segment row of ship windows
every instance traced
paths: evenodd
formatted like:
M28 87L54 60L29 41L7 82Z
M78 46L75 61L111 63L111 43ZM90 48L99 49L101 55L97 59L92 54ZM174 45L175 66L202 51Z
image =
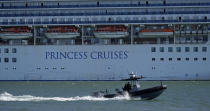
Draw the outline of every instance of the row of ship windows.
M3 69L8 70L10 69L10 68L7 67ZM18 68L14 67L12 68L11 69L15 70Z
M51 69L55 70L59 69L59 68L55 67L51 68L46 67L42 69L48 70ZM38 67L35 69L40 70L43 68ZM60 68L62 70L66 68L63 67Z
M4 58L2 62L0 57L0 63L3 62L8 63L10 60L9 58ZM12 63L13 61L13 63L17 62L17 58L11 58Z
M33 2L27 2L27 0L24 4L24 2L20 3L16 2L12 3L14 2L2 2L0 6L0 8L19 8L17 7L25 8L32 7L43 8L41 7L46 8L50 7L53 8L63 8L84 7L90 7L109 6L113 6L117 7L122 6L126 7L131 6L160 6L164 5L169 6L177 6L177 4L179 4L178 6L182 6L182 5L186 6L187 5L191 6L198 5L202 6L203 4L207 5L210 4L205 2L203 3L202 2L196 3L186 3L188 2L179 3L174 4L173 2L166 2L166 0L162 0L162 3L159 1L156 2L148 0L143 1L141 0L132 3L126 2L128 3L121 3L115 4L117 3L109 4L105 3L107 2L100 2L98 1L94 3L92 2L91 4L87 3L83 3L79 4L76 2L68 2L64 1L64 2L57 0L59 2L53 1L55 2L49 1L45 2L41 1L36 2L32 1Z
M70 4L65 4L65 2L61 2L62 3L60 4L60 2L58 2L57 1L57 5L55 1L54 4L52 1L53 5L51 4L47 4L47 2L38 2L33 4L29 2L30 3L26 2L24 5L24 3L21 4L22 6L26 5L25 6L25 7L36 6L42 6L40 7L49 6L58 6L59 7L61 5L62 6L63 4L63 6L68 5ZM1 3L1 7L4 8L5 6L8 7L15 7L15 4L14 6L15 3ZM140 1L136 4L139 5L144 4L148 5L152 3L151 1L151 3L148 1L143 2L141 1L140 3ZM97 6L100 6L101 4L98 0L96 3ZM163 0L162 4L166 5L166 0ZM73 4L76 6L83 6L81 5L77 5ZM102 1L103 5L105 5L107 4L104 4ZM87 5L89 4L85 4L83 5ZM90 5L94 5L96 4L92 4ZM118 4L113 4L116 5ZM19 5L20 5L20 4L17 4ZM118 5L120 5L119 3ZM121 5L123 5L122 3ZM108 5L109 7L109 4Z
M205 57L202 58L203 61L206 61L208 59ZM176 58L177 61L181 61L182 60L182 58ZM194 61L198 61L198 58L195 57L195 58L193 58ZM157 58L152 58L152 61L156 61ZM168 58L169 61L172 61L173 60L173 58ZM190 58L185 58L186 61L189 61L190 60ZM164 61L164 58L160 58L160 61ZM183 59L184 59L184 58Z
M49 68L47 67L43 69L47 70L51 69L56 70L60 68L52 67L54 68ZM13 69L14 70L18 69L16 67L12 67L11 69ZM3 69L8 70L9 70L10 68L7 67ZM39 67L35 69L40 70L42 69ZM60 69L63 70L66 68L62 67Z
M165 48L163 47L159 47L159 52L165 52ZM180 47L176 47L176 52L181 52L182 50L182 48ZM198 52L199 50L199 48L197 47L193 47L193 52ZM207 52L207 47L202 47L201 51L202 49L202 52ZM168 47L168 52L173 52L173 47ZM185 47L185 52L190 52L190 47ZM156 47L152 47L151 50L151 52L156 52Z
M13 53L17 53L17 49L16 48L12 48L11 52ZM9 53L9 48L5 48L4 51L4 53ZM0 48L0 52L1 54L1 50Z
M164 20L174 21L174 20L179 22L192 20L204 20L204 21L208 20L208 17L206 16L200 16L202 17L194 16L192 18L188 16L187 16L184 18L183 18L179 16L175 17L171 16L170 17L160 16L152 16L151 18L143 16L135 17L128 17L130 16L124 17L103 17L99 18L99 17L88 18L86 13L86 17L76 18L68 18L70 17L64 18L31 18L27 19L23 18L18 19L14 18L10 19L2 19L0 20L4 23L34 23L32 22L36 23L43 22L41 23L58 22L62 23L75 22L82 22L99 21L110 21L114 22L119 21L143 21L150 20L154 21L159 20L165 21ZM68 14L64 14L67 15L72 16L76 14L70 13ZM0 13L0 18L1 16L5 17L7 15L1 15ZM14 17L20 16L18 15L10 14L13 15L14 15ZM50 15L53 16L59 16L55 14L57 13L53 14L55 15ZM140 15L135 13L134 13L134 15ZM31 17L33 15L27 15ZM151 13L152 15L155 13ZM81 15L77 15L80 16L82 16ZM185 14L187 13L182 13ZM81 14L83 15L85 14ZM128 13L127 15L129 15ZM23 16L22 14L21 16Z

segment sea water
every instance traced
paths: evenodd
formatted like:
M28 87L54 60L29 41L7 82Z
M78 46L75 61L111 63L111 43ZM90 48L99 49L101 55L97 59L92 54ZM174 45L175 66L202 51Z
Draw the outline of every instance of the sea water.
M67 81L47 82L41 82L36 81L32 82L0 82L0 111L210 111L210 81L164 81L163 84L165 84L169 87L157 98L152 100L141 100L141 98L131 98L127 95L109 99L105 98L96 98L91 96L93 92L103 90L108 90L111 94L117 88L122 88L124 83L125 82L119 81L114 81L98 82L94 81L86 82L88 81L80 82ZM141 81L141 87L144 88L152 87L161 84L157 81Z

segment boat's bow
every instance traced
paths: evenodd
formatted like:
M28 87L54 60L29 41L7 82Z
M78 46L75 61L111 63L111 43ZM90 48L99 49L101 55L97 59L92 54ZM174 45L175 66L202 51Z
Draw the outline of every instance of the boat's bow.
M167 90L167 86L165 85L162 85L158 86L150 88L140 90L136 91L130 91L129 93L131 97L140 97L144 100L149 100L153 99L157 97L161 94L162 94L162 93L166 88Z

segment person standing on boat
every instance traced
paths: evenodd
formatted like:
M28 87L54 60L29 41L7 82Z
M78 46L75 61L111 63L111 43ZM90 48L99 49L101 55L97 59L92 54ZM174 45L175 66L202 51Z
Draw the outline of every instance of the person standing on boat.
M130 91L131 89L131 85L128 81L128 83L126 83L123 89L125 91Z
M128 84L128 90L126 91L130 91L131 89L131 84L128 82L127 86Z

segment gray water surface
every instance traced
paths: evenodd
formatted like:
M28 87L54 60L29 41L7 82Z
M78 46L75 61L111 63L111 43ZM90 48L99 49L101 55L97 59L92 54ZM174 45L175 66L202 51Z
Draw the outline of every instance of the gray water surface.
M111 89L110 92L114 92L114 89L123 87L124 82L97 82L93 81L89 82L76 82L68 81L66 82L63 81L59 82L0 82L0 111L210 111L210 81L168 81L162 82L168 86L168 88L162 95L157 98L153 100L141 100L140 98L136 99L132 99L128 96L113 98L114 99L97 98L91 97L92 92L98 91L100 90ZM161 83L159 82L155 81L142 81L141 84L142 88L152 87Z

